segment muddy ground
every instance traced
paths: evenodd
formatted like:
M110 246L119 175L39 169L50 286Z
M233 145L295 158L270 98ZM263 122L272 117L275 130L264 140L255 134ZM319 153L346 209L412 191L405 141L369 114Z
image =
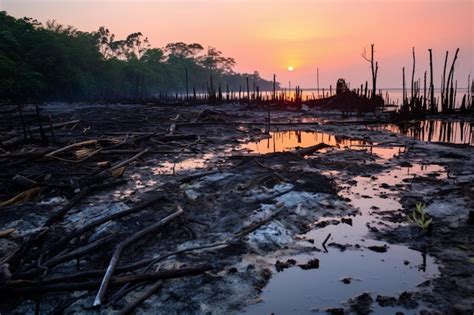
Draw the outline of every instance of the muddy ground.
M179 106L49 104L42 107L42 113L55 122L80 121L49 133L49 144L23 143L3 147L0 201L6 201L32 187L40 187L33 195L2 206L0 249L2 265L0 312L8 314L108 313L125 310L149 290L151 295L132 310L138 314L254 314L375 313L472 314L474 307L474 252L472 212L474 208L474 146L424 142L372 126L385 118L372 116L343 118L330 113L249 110L240 105L187 107ZM101 305L93 306L100 284L117 244L175 212L182 208L184 213L169 223L129 243L120 256L117 267ZM418 203L423 203L433 222L427 232L407 221ZM79 147L48 157L47 153L70 144L89 140L101 140L97 143ZM144 153L118 172L103 172L138 153ZM78 201L57 220L51 222L50 217L66 208L72 200ZM41 240L25 250L25 243L43 233ZM24 181L12 180L18 174L34 182L28 187ZM115 214L144 205L139 210L114 218ZM99 222L89 230L74 234L86 224ZM142 274L151 276L133 281L125 276ZM327 144L306 152L302 149L319 143ZM113 182L109 188L97 186L98 174L101 183ZM12 135L14 131L4 128L3 135ZM88 187L94 188L78 198ZM168 270L173 276L163 277Z

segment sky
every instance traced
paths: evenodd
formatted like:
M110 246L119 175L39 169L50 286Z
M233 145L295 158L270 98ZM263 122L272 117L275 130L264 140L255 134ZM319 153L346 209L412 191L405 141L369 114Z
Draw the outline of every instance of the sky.
M412 62L412 46L416 52L416 78L423 78L424 71L429 70L429 59L428 48L433 48L435 85L439 86L446 51L449 50L449 60L453 58L456 48L460 48L455 75L459 87L467 87L468 75L474 72L474 0L262 0L27 0L0 0L0 9L16 17L33 17L42 22L53 19L62 24L71 25L82 31L95 31L101 26L106 26L120 39L131 33L139 31L148 37L152 47L164 47L167 43L180 41L217 47L226 56L235 58L237 62L235 70L241 72L258 71L263 78L272 79L273 72L284 86L290 81L292 86L315 87L318 67L321 87L335 84L338 78L345 78L354 88L371 79L370 64L360 57L365 48L369 53L371 44L375 44L375 58L379 63L378 86L385 88L398 88L402 86L402 66L411 76ZM295 70L289 71L290 65Z

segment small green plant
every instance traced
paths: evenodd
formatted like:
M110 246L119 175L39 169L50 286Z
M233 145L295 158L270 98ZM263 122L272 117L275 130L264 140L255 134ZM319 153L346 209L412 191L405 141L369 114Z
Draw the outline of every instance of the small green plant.
M416 207L412 214L408 217L408 221L411 223L415 224L421 228L426 233L429 227L432 222L432 219L427 217L426 210L426 205L422 203L416 203Z

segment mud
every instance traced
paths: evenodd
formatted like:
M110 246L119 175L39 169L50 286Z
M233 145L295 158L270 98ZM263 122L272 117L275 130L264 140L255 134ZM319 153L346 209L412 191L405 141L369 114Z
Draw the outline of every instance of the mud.
M44 106L43 111L58 120L81 118L81 124L74 130L62 130L56 136L73 137L76 142L99 137L122 137L132 133L167 132L174 123L176 135L194 135L188 139L164 142L154 138L154 150L127 168L123 176L125 184L88 196L70 211L51 233L51 242L97 218L128 209L159 193L164 193L166 198L129 217L103 224L69 245L86 244L112 234L122 238L173 212L178 202L186 214L161 231L134 244L124 252L119 265L131 264L137 261L163 257L168 253L211 244L225 244L165 257L150 265L148 270L170 270L206 263L214 266L212 270L196 276L164 280L162 288L137 308L136 313L238 314L287 313L309 314L378 313L472 313L474 300L473 226L469 222L470 211L474 210L474 147L421 141L388 128L374 128L366 122L374 118L369 116L347 120L332 116L323 117L311 112L272 112L269 125L266 111L247 110L239 105L186 107L127 105L79 105L52 104ZM120 287L110 290L107 304L98 309L92 306L96 290L12 296L2 292L1 313L49 313L60 310L66 313L107 313L121 309L141 295L151 283L143 282L125 294L119 294ZM23 204L4 208L0 220L0 230L15 228L15 232L0 239L1 256L6 257L38 230L51 214L74 196L74 191L52 189ZM5 177L19 173L37 180L49 175L62 182L68 170L67 180L75 180L91 166L79 166L73 170L64 163L40 160L12 168ZM100 250L61 264L47 271L44 278L107 267L113 248L114 241ZM407 220L418 202L426 203L426 212L434 220L430 235ZM330 146L303 158L293 152L298 149L311 146L322 142ZM17 191L13 186L1 191L3 199ZM107 160L107 156L98 156L97 161Z

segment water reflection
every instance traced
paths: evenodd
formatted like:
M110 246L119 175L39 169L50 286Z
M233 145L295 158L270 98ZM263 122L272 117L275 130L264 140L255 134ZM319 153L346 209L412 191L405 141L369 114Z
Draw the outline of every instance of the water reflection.
M349 200L353 207L361 210L358 215L351 217L352 225L342 223L320 227L315 224L314 229L303 235L300 244L304 245L305 240L313 240L314 244L307 245L320 247L327 236L331 235L328 243L346 244L349 248L344 251L328 246L328 252L317 252L278 258L284 261L289 258L295 259L299 264L315 258L320 259L320 268L311 270L303 270L296 266L274 274L267 286L263 290L261 302L247 307L243 314L310 314L326 314L326 308L335 307L344 307L343 302L348 299L364 292L371 292L373 297L378 294L396 296L403 290L415 290L418 284L439 275L439 269L432 257L403 245L390 244L368 238L369 226L383 229L396 223L387 222L383 217L387 211L396 212L402 208L397 191L401 188L393 189L397 185L402 185L406 179L418 176L429 176L436 173L439 178L446 178L446 171L441 166L415 164L410 167L398 168L383 172L374 177L355 177L355 185L336 180L342 188L340 195ZM394 314L398 311L407 311L397 307L381 307L374 302L373 308L374 314ZM366 248L373 246L388 245L386 253L376 253ZM341 282L341 278L349 278L353 280L348 284ZM340 179L336 171L326 173ZM424 306L420 304L419 309L412 309L413 313L417 313ZM320 221L330 220L334 217L322 217Z
M206 166L216 157L214 153L210 153L199 156L182 160L170 161L160 162L158 166L151 168L154 175L172 175L186 171L190 170L206 168Z
M474 146L474 139L473 124L466 121L454 121L432 120L423 120L399 125L391 124L382 126L370 127L371 130L384 130L409 136L421 141L438 142L442 142L458 144L466 144Z
M269 138L246 144L242 147L253 153L257 153L262 154L278 152L291 151L298 147L306 147L321 143L341 148L348 147L350 148L355 147L359 148L368 144L367 142L362 140L344 139L337 138L336 136L327 133L308 131L279 131L275 132L270 132Z
M258 141L244 144L241 148L252 153L265 154L279 152L291 151L299 147L307 147L321 143L326 144L341 149L364 150L372 154L380 156L381 158L388 159L401 154L405 152L405 147L399 146L381 147L364 140L338 137L327 133L311 131L278 131L276 132L270 132L269 137Z

